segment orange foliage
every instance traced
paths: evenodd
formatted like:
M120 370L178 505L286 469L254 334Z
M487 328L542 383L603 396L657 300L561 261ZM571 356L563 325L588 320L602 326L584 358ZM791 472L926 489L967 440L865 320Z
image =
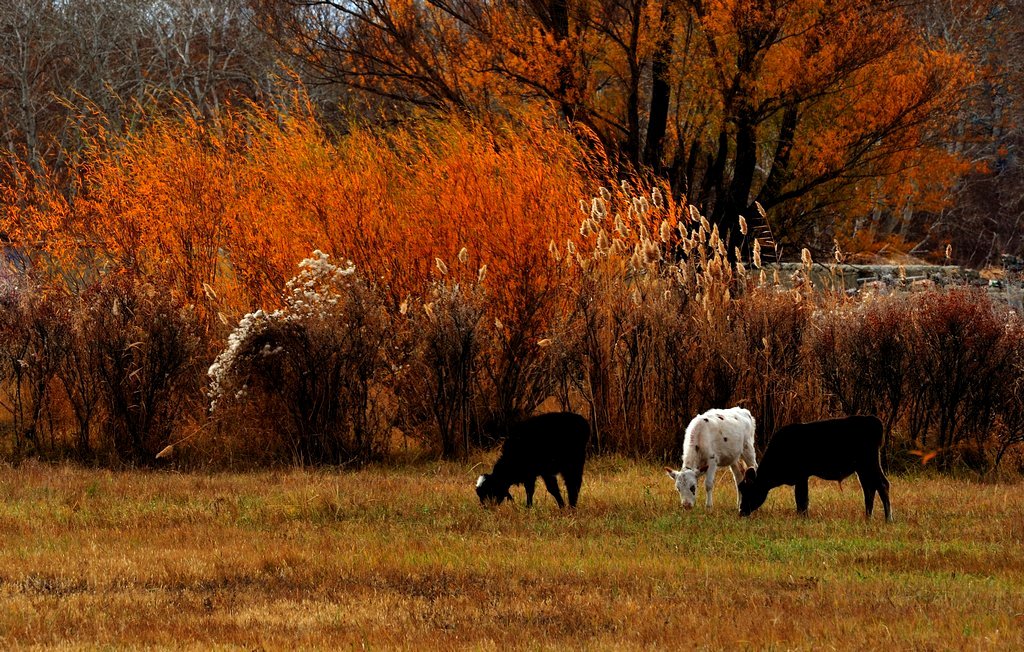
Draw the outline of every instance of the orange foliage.
M676 3L634 0L606 3L581 0L455 4L398 0L354 0L343 8L325 9L321 3L297 3L310 11L295 22L291 37L314 53L307 62L325 75L391 101L404 99L417 106L454 106L483 115L497 108L512 112L541 98L558 106L563 116L596 132L611 156L638 168L648 166L672 181L673 189L700 207L723 231L735 233L739 215L751 215L755 200L769 210L782 235L803 245L808 232L850 231L844 220L873 212L932 211L948 203L951 185L968 170L964 157L941 146L975 73L968 46L925 37L907 5L893 0L791 0L769 3L727 0Z
M170 288L211 315L276 305L298 262L316 248L354 262L360 270L385 288L397 306L406 296L423 292L437 256L453 265L461 248L469 249L465 271L474 275L485 264L493 299L511 318L534 293L552 291L566 273L547 253L549 241L566 242L579 226L575 205L589 184L581 171L582 155L572 136L536 117L493 130L459 118L424 120L382 134L360 127L337 139L328 136L302 98L278 113L252 106L229 108L215 122L199 119L186 107L153 119L136 133L95 135L84 152L76 191L70 200L55 192L8 216L6 227L22 241L36 243L65 270L79 265L87 253L107 267L131 269L164 279Z
M827 206L830 212L852 219L877 210L898 212L912 204L915 210L935 210L948 202L950 186L970 168L961 157L945 148L940 140L975 73L967 55L939 41L926 42L897 3L859 0L803 0L767 5L731 0L720 0L706 4L701 23L708 49L700 55L710 64L680 72L688 86L713 88L721 98L708 119L709 125L728 124L736 107L751 106L758 125L757 138L770 146L779 119L770 117L791 106L795 111L792 151L780 171L785 182L776 190L759 190L757 179L751 189L769 210L777 205L791 215L808 214ZM783 161L762 158L760 167L776 166Z
M894 233L890 234L880 234L871 228L862 228L849 235L837 235L836 243L843 254L843 262L858 263L868 263L898 260L908 255L915 244Z

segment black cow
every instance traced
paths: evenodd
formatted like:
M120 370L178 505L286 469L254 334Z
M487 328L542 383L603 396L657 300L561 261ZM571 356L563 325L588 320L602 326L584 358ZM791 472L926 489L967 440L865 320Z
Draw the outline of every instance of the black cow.
M874 497L877 492L883 504L886 521L892 520L888 489L890 485L881 467L879 454L884 430L879 419L873 416L853 416L845 418L787 425L775 432L764 453L757 469L748 469L739 485L741 516L747 516L761 506L772 488L782 485L795 485L795 500L798 513L805 514L808 509L808 478L812 476L839 481L856 472L865 496L866 517L870 518L874 504Z
M526 507L532 506L536 479L539 475L561 509L564 503L555 475L561 474L565 482L570 506L575 507L581 486L590 428L586 419L574 413L560 412L545 414L529 418L514 425L504 442L501 454L490 474L481 475L477 480L476 491L482 504L499 504L506 499L513 500L508 488L515 484L523 484L526 494Z

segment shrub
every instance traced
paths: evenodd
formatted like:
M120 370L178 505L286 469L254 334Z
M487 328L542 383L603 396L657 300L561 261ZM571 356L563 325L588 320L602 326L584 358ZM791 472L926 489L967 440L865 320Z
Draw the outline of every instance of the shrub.
M55 397L54 382L58 374L58 366L69 346L69 322L66 307L66 297L60 292L48 292L31 278L7 278L0 285L0 404L11 417L9 453L15 464L28 454L51 455L58 450L57 431L54 422L53 406Z
M378 394L374 391L391 373L390 359L391 327L377 288L357 275L353 264L335 265L323 252L317 251L299 264L300 273L288 282L284 308L268 313L261 310L245 315L229 337L228 344L209 369L210 391L215 411L233 407L261 419L268 433L279 427L284 444L297 464L328 464L363 463L384 453L391 426L376 419Z
M810 317L814 308L813 301L822 299L797 291L780 291L770 288L755 288L735 300L730 307L728 325L735 331L739 346L732 348L731 366L738 370L736 384L728 404L744 404L756 415L759 447L763 448L776 430L786 424L820 417L822 410L820 397L816 395L814 383L808 381L808 368L805 344L808 338Z
M911 405L909 437L912 443L923 449L933 448L938 451L938 464L944 468L950 466L963 453L967 438L972 432L982 437L991 427L1000 394L999 379L1005 378L1014 347L1005 346L1003 339L1008 317L984 292L965 288L956 288L947 291L923 293L911 297L914 338L909 346L914 355L910 381L916 398Z
M914 340L912 314L909 302L905 297L892 295L839 304L832 310L820 311L815 317L809 349L818 377L830 403L845 415L874 414L880 417L884 425L883 466L888 469L894 427L906 411L908 395L914 391L909 385L914 356L910 346Z
M94 327L91 313L85 299L90 296L87 292L86 297L71 295L67 297L68 344L58 362L57 372L70 408L70 415L74 422L72 438L76 457L80 462L94 462L96 454L94 436L94 427L98 419L103 413L103 397L102 386L96 375L100 367L98 359L104 347L96 346L95 337L103 334Z
M996 384L998 395L994 428L994 451L991 465L993 470L998 469L1006 454L1013 447L1024 443L1024 323L1018 314L1010 320L998 346L1007 347L1009 360L1003 377L991 380Z
M401 402L400 413L405 431L420 439L447 460L466 455L479 428L481 407L479 402L481 359L486 342L487 327L485 323L487 300L482 271L472 278L462 274L462 281L448 277L448 267L439 260L438 265L443 271L441 278L434 282L428 296L429 300L420 307L406 310L410 331L410 356L402 372L396 393Z
M1020 347L1017 336L1019 320L983 292L961 287L906 296L874 297L840 306L815 316L815 333L809 344L819 381L830 403L846 414L871 413L881 416L886 430L885 459L908 461L910 451L926 462L934 458L943 469L959 462L980 471L992 465L1002 444L993 444L992 429L999 433L995 440L1012 446L1016 404L1013 397L1017 387L1016 362Z
M180 305L153 284L126 274L112 274L104 277L84 293L74 360L74 371L65 370L63 376L72 402L84 409L95 400L95 396L82 394L76 383L94 383L103 413L100 448L102 453L122 464L148 466L154 464L156 454L169 444L200 407L199 375L205 350L196 316L191 307ZM79 418L79 427L88 427L88 415L84 410ZM83 370L83 365L91 365L91 377Z
M70 294L63 285L43 285L21 276L17 285L8 282L0 292L0 395L11 420L11 443L7 452L15 463L28 454L46 458L74 457L83 462L105 461L118 464L153 465L155 457L194 416L201 399L197 381L203 353L202 341L192 311L171 301L153 286L126 274L112 274L100 278L78 295Z

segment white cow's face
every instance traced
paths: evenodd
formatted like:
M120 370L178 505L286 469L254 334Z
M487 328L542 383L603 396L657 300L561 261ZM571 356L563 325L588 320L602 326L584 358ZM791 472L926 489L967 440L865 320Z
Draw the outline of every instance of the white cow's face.
M696 501L697 479L697 473L691 469L684 469L677 471L666 468L666 474L674 480L676 488L680 496L681 504L688 509L693 507Z

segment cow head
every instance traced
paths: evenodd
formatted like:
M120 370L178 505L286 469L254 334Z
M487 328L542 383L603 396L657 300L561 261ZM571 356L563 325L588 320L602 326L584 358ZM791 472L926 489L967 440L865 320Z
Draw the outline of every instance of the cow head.
M483 474L478 477L476 484L476 491L481 503L486 506L491 505L499 505L507 498L511 503L513 499L509 491L509 486L501 483L494 479L491 474Z
M696 495L698 474L695 470L684 468L678 471L665 467L666 475L672 479L680 496L681 503L685 508L689 509L693 507L696 501Z
M757 509L765 502L768 491L761 484L757 482L757 472L755 468L748 468L738 486L740 497L740 516L747 516Z

